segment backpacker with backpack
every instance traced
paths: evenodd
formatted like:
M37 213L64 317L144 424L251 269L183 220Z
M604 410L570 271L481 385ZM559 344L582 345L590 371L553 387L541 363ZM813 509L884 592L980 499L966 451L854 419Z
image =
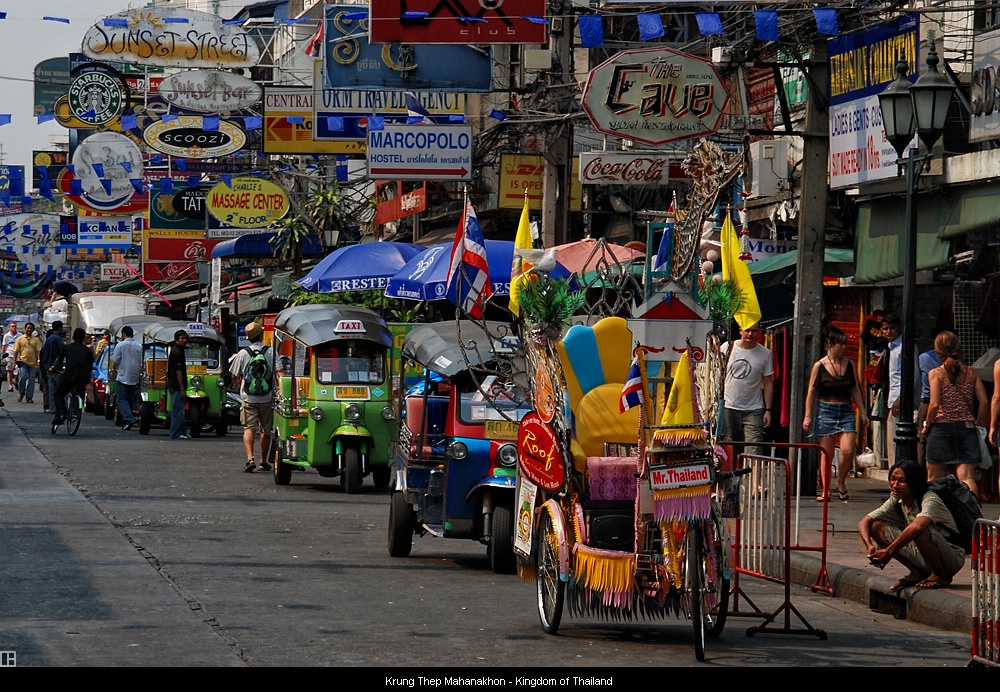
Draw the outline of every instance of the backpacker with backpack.
M950 537L948 541L962 548L967 554L971 552L973 534L976 521L983 517L980 505L977 499L966 485L953 476L949 475L928 482L927 489L935 492L951 513L958 530L958 534Z
M271 394L272 389L273 375L267 348L260 350L247 347L250 358L244 370L242 387L244 392L252 396L266 396Z

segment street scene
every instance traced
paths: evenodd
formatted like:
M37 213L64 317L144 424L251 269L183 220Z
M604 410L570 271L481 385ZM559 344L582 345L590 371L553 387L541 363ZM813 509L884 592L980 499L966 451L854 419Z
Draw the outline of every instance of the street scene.
M963 5L649 6L626 0L591 7L551 1L158 0L143 7L106 0L42 1L0 13L0 231L0 667L334 666L359 668L375 686L612 687L635 683L614 667L1000 667L997 602L1000 585L1000 239L992 173L997 167L993 65L1000 56L1000 15Z

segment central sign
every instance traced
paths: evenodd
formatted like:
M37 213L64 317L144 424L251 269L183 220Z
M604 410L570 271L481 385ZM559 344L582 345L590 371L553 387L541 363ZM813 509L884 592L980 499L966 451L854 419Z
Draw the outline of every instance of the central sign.
M714 65L706 60L666 48L647 48L621 51L591 71L583 95L583 107L596 129L600 132L656 146L679 140L704 136L717 132L730 97Z
M369 132L367 154L369 179L422 180L471 180L472 164L472 140L471 125L387 125L381 130Z

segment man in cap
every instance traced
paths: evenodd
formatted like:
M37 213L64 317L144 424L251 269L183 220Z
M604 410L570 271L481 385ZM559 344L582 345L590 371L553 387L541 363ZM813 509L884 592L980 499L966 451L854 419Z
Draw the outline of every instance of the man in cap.
M261 324L251 323L245 329L246 337L250 345L234 354L230 360L230 372L239 384L242 402L241 413L241 422L244 427L243 439L247 460L243 468L244 473L251 473L255 470L254 439L259 435L260 445L260 461L256 468L265 472L271 468L265 456L268 452L273 426L273 351L262 344L263 330Z

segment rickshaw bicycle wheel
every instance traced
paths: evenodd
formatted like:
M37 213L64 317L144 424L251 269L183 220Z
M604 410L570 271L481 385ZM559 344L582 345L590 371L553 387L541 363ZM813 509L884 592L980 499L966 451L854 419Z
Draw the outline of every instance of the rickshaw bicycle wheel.
M695 656L700 663L705 660L705 645L706 625L704 607L703 578L704 559L701 541L701 527L696 523L692 522L689 526L686 549L685 573L686 577L686 594L690 601L690 611L689 615L693 626Z
M715 594L716 606L710 610L706 608L705 617L707 627L706 631L709 637L715 639L720 636L725 626L727 618L731 584L730 579L723 575L724 558L723 551L727 549L722 540L716 520L711 520L713 546L717 575L717 580L712 590Z
M81 421L84 404L82 398L77 394L73 394L69 397L66 423L67 433L71 436L75 436L79 429Z
M558 550L556 546L557 536L549 512L543 511L540 518L536 563L537 604L542 628L548 634L556 634L561 621L565 592L565 584L560 580Z

